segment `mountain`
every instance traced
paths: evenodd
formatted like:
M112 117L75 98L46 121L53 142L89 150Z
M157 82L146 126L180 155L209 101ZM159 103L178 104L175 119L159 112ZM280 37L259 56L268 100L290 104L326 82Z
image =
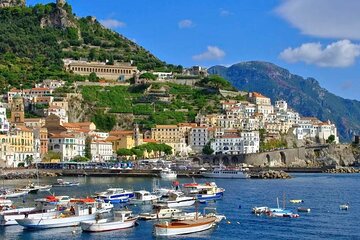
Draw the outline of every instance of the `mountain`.
M169 65L160 60L148 51L125 37L103 26L93 17L80 18L73 14L71 6L63 0L57 0L57 3L44 4L38 4L32 7L25 7L25 0L0 0L0 87L4 92L10 86L26 88L33 86L33 84L47 78L59 78L70 81L77 80L84 80L84 77L66 73L63 68L63 58L86 58L90 60L103 61L109 60L109 64L115 61L133 62L139 69L161 69L176 68L175 66Z
M209 69L209 74L216 74L222 76L234 85L238 90L253 91L259 92L271 98L272 101L283 99L287 101L290 107L297 111L304 116L314 116L323 121L330 120L336 124L338 129L339 134L342 141L350 141L355 133L360 133L360 102L355 100L348 100L331 93L320 86L318 82L313 78L304 78L300 76L292 74L287 70L268 62L251 61L235 64L229 67L219 66L214 66Z

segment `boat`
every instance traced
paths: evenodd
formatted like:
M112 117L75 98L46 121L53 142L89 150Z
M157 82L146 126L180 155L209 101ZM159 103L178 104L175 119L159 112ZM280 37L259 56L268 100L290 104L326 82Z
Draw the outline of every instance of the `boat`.
M139 214L139 219L146 220L166 219L180 219L184 220L185 219L189 219L194 218L194 217L196 213L195 212L189 213L183 212L182 210L174 208L170 208L164 207L166 208L158 208L153 212L147 213L143 213Z
M179 190L179 182L177 181L173 181L172 186L172 188L170 188L160 187L159 181L158 179L154 179L153 183L152 192L155 195L159 196L161 198L168 198L170 193L175 192Z
M12 206L13 202L11 200L4 198L0 198L0 208L7 207L8 207Z
M168 179L173 179L177 177L177 173L168 168L164 168L166 169L162 169L159 175L160 175L161 178Z
M37 188L39 188L39 192L49 192L51 190L52 186L53 185L36 185Z
M139 190L141 191L135 191L134 194L134 198L130 199L130 203L135 204L151 204L159 200L159 196L151 194L150 192L143 190Z
M20 188L19 188L16 190L22 191L26 191L31 194L35 194L41 189L39 188L32 183L30 182L29 184L24 187Z
M347 203L348 204L343 204L339 206L339 209L342 210L348 210L349 208L349 204Z
M59 214L59 211L57 211L57 206L53 204L50 204L49 200L43 199L39 199L35 200L36 205L35 207L31 207L19 208L11 209L0 212L0 225L3 226L15 225L17 224L16 220L25 218L26 217L30 219L35 219L53 217L58 214Z
M99 214L99 211L104 212L103 209L99 208L98 203L94 199L90 198L86 198L84 199L74 199L70 200L71 207L66 210L51 217L31 218L26 217L22 219L16 219L17 223L25 228L30 229L44 229L65 227L76 226L80 225L80 222L90 220L95 220L96 215ZM104 211L109 212L110 210Z
M167 207L171 208L178 207L183 207L190 206L194 204L196 200L194 197L189 197L184 195L184 193L180 192L174 192L170 194L168 199L166 200L158 201L158 202L154 204L154 206L161 207Z
M124 211L115 211L114 214L113 218L97 219L88 221L84 221L80 222L81 229L86 232L99 232L116 230L134 227L138 218L139 217L132 215L132 211L126 210L122 210Z
M28 194L29 192L27 190L23 190L15 189L14 190L8 189L2 189L4 190L0 190L0 198L17 198L22 197Z
M298 203L302 203L305 201L298 199L293 199L288 201L291 203L298 204Z
M311 209L309 208L302 207L298 207L297 210L299 212L311 212Z
M294 218L298 218L299 216L300 215L292 212L292 211L285 208L285 202L286 204L285 197L285 193L284 195L283 204L283 208L280 208L279 205L279 200L277 197L277 208L268 208L268 209L265 213L267 216L272 217L279 217Z
M79 182L73 181L74 182L65 181L62 179L57 179L57 184L54 184L51 186L56 187L68 187L79 186L80 184Z
M267 213L265 212L269 211L269 208L265 206L261 206L263 207L253 207L252 209L252 213L257 214L257 215Z
M104 200L105 202L116 203L124 203L129 201L129 199L134 197L134 192L127 190L122 189L124 188L108 188L107 191L100 193L97 198L100 199Z
M183 189L184 193L194 197L200 202L204 202L214 200L218 200L222 198L224 193L225 189L217 187L216 183L214 182L209 182L204 184L200 184L195 182L193 183L183 184Z
M166 221L162 223L154 224L154 234L157 236L170 236L187 234L204 231L210 229L223 219L226 217L222 215L217 215L213 213L209 214L204 214L199 216L196 211L195 217L191 219Z
M209 178L221 178L240 179L245 179L250 177L248 173L244 170L240 168L228 169L223 169L221 165L219 168L215 168L215 169L209 172L203 172L200 174L204 177Z

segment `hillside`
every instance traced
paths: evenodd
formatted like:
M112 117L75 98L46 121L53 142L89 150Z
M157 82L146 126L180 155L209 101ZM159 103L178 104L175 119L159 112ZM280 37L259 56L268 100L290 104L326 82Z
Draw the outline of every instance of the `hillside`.
M354 133L360 133L360 102L355 100L348 100L335 95L322 88L316 80L312 78L304 78L300 76L292 74L287 70L270 63L253 61L251 62L244 62L233 65L229 67L215 66L209 69L209 74L217 74L223 77L232 83L238 90L252 91L256 91L270 97L272 101L283 99L287 101L291 107L304 116L314 116L322 120L330 120L336 123L342 141L350 141Z
M129 62L131 59L135 65L140 69L145 69L172 68L176 69L175 66L165 64L149 52L123 36L111 30L104 28L94 17L78 18L73 14L71 6L67 4L60 6L54 3L45 5L39 4L33 7L23 7L21 3L20 6L0 8L0 87L4 91L10 86L27 88L32 86L33 84L47 78L61 78L68 81L79 80L84 80L84 77L77 76L64 72L62 58L72 58L77 59L84 57L90 60L95 60L102 61L109 60L110 63L114 61L122 61ZM3 0L0 3L5 4Z

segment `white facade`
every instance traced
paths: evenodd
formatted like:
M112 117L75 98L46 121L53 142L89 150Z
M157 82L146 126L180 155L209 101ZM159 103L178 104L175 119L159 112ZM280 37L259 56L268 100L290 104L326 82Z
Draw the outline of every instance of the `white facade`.
M62 155L61 161L69 161L75 157L78 156L85 156L85 136L82 134L71 134L66 133L62 134L58 134L50 135L49 140L49 150L52 151L61 153Z
M63 108L57 106L53 106L48 108L48 112L47 114L49 117L52 113L53 114L59 117L60 119L61 124L64 123L68 123L68 116L67 111Z
M113 156L112 142L100 141L92 141L91 144L91 151L92 159L90 159L94 162L101 162L108 161L112 160Z
M0 132L5 133L7 133L9 131L10 127L10 125L7 119L6 114L6 108L0 107Z
M286 112L288 107L287 102L284 100L278 100L280 101L275 101L275 111L278 112Z
M197 128L192 128L189 133L188 142L189 142L189 146L194 150L200 151L208 142L209 140L209 133L207 127L195 127Z
M241 135L235 134L224 135L215 139L211 143L211 147L214 151L215 154L224 154L233 155L244 154L255 153L259 151L259 134L256 130L252 132L243 132L239 134Z

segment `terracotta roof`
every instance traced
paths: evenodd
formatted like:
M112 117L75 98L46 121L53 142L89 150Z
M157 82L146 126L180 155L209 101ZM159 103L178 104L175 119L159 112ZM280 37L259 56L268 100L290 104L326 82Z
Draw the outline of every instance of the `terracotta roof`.
M187 126L190 127L197 127L197 124L195 123L179 123L178 126L183 127Z
M33 88L30 90L34 90L38 91L42 90L46 90L50 91L52 89L48 88L43 88L39 87L41 88Z
M161 128L159 129L170 128L178 128L178 126L176 125L156 125L155 128Z
M150 143L155 143L158 142L154 139L143 139L143 142Z
M122 138L114 136L110 136L108 137L104 140L109 141L114 141L119 140Z
M133 133L133 131L131 130L112 130L114 131L110 131L109 134L109 135L113 136L124 135L132 135Z
M252 97L261 98L269 98L267 97L266 97L263 95L257 92L252 92Z
M24 126L16 126L16 128L22 131L27 132L32 132L32 130Z
M50 134L49 138L75 138L75 134L64 132L60 133L50 133L49 136Z

